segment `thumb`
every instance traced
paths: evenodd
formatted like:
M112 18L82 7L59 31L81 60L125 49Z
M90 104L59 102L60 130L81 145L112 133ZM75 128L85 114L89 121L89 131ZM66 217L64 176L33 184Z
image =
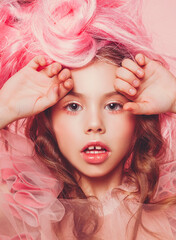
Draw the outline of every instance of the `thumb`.
M48 108L54 105L55 104L69 92L73 87L73 81L72 79L68 79L65 83L61 82L60 84L54 84L49 90L46 96L40 97L36 103L36 108L37 113L43 111Z
M51 87L46 95L42 96L36 100L35 106L36 110L35 108L36 113L39 113L52 106L57 103L57 102L59 99L59 93L58 95L59 89L59 85L57 84L56 86L56 84Z
M139 115L148 115L152 114L151 109L151 107L149 103L147 102L129 102L125 104L124 103L123 109L127 111L129 111L134 114Z
M73 80L70 78L65 81L60 83L59 90L59 99L63 98L73 87L74 83L73 85Z

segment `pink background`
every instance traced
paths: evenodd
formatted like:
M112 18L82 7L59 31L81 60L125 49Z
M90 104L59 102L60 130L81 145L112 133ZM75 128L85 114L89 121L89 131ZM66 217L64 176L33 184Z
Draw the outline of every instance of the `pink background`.
M174 57L176 57L176 0L144 0L143 11L143 21L146 28L149 32L151 35L153 39L153 45L157 50ZM175 74L176 72L176 61L168 60L167 58L167 60L171 65L171 69Z

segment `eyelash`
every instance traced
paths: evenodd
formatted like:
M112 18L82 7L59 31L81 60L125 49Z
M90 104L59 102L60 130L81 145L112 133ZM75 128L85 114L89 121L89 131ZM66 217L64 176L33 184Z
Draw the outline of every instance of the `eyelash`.
M119 102L112 102L108 103L105 107L105 110L107 107L107 110L113 113L116 113L122 110L123 108L123 104ZM109 106L114 104L116 107L116 109L113 109L109 108L108 110L108 107L111 107Z
M68 112L66 113L73 114L78 114L76 113L80 111L84 108L81 105L75 102L70 102L72 103L68 103L65 107L64 105L64 109ZM107 104L104 108L105 110L106 108L109 112L116 113L122 110L123 108L123 104L118 102L111 102ZM111 105L115 104L113 105L115 105L115 109L111 109L110 106ZM73 106L75 103L76 107L74 110Z
M83 109L81 105L75 102L70 102L72 103L68 103L64 108L67 112L67 113L72 114L77 114L78 111L73 109L73 107L71 110L71 106L75 105L74 104L78 106L80 108L82 108L78 110L81 111Z

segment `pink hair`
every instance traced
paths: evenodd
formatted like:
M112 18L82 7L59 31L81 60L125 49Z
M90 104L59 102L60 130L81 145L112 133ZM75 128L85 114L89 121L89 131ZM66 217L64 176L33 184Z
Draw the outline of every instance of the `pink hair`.
M1 0L0 5L0 27L1 33L0 40L1 44L0 49L1 64L0 69L0 88L6 80L17 71L23 67L33 57L38 54L43 54L47 56L50 61L57 61L68 67L80 67L87 64L95 57L97 50L105 45L109 41L124 44L131 54L134 55L138 52L145 52L148 56L153 57L149 39L148 39L141 21L140 11L141 7L141 0L60 0L32 0L28 1L22 0Z

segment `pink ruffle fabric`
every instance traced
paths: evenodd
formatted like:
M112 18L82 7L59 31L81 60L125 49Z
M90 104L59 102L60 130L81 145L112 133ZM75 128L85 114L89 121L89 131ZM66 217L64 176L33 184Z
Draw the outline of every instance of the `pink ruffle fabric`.
M62 183L55 179L49 171L41 163L37 158L33 149L33 144L20 132L16 133L13 129L9 130L4 129L0 131L0 240L77 240L73 233L73 216L72 211L74 208L75 204L86 207L91 200L100 220L101 226L95 236L97 240L118 240L130 240L133 232L135 222L138 218L135 212L140 208L142 212L142 221L144 225L149 231L146 231L140 226L136 240L152 240L156 239L165 240L172 240L176 239L176 207L154 210L153 205L146 204L140 205L138 197L131 198L127 197L127 193L133 191L134 186L125 183L116 190L108 192L104 198L100 202L94 199L82 200L84 199L69 200L65 200L57 198L63 187ZM161 171L160 182L157 194L156 199L160 199L169 194L175 193L176 183L176 162L171 161L169 162L161 162ZM60 229L55 227L60 225Z
M0 240L19 240L57 239L52 228L52 223L60 221L64 214L65 210L62 204L56 199L62 188L62 184L57 181L49 172L46 168L39 163L35 156L31 142L23 136L6 130L1 130L0 135L0 197Z
M176 217L176 208L162 210L156 208L154 209L152 204L140 204L137 197L127 198L127 194L118 190L133 191L133 187L124 184L117 189L109 192L105 196L101 201L101 203L97 201L97 206L96 204L96 200L89 200L89 201L93 201L93 206L98 214L100 222L100 226L93 239L98 240L130 240L132 239L135 223L139 218L136 212L140 209L142 212L142 222L145 228L140 225L137 236L136 236L135 240L176 240L176 234L174 234L172 226L175 224L169 217L175 215ZM73 223L73 215L71 211L66 211L67 213L63 220L61 221L61 225L60 232L62 240L77 240L72 231ZM88 200L84 200L76 200L76 204L83 204L85 208L87 203L88 204ZM69 208L73 209L75 204L75 200L69 200ZM172 212L171 216L168 214Z

